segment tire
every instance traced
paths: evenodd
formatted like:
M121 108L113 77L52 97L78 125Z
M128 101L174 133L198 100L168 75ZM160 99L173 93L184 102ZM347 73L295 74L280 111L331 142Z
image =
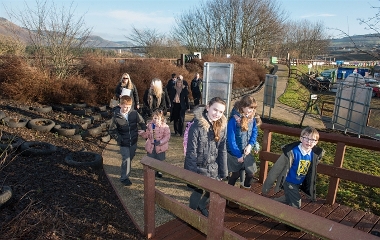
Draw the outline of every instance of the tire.
M46 132L50 132L53 127L55 126L55 122L49 119L41 118L35 118L37 119L33 119L28 122L28 128L33 129L37 131ZM45 124L43 125L39 125L40 122L42 122Z
M90 116L95 120L93 121L100 121L102 118L101 114L94 114Z
M26 156L35 156L48 155L53 153L57 150L56 146L53 145L49 143L36 141L28 141L26 142L25 142L20 145L21 155ZM41 147L42 145L42 149Z
M97 137L101 134L102 130L101 126L96 126L98 127L95 127L87 129L89 135L93 137Z
M103 159L101 155L93 152L73 152L66 155L65 160L66 163L71 166L80 166L97 167L101 167L103 163ZM88 158L92 158L92 160L90 161L79 161L79 159L85 159Z
M110 139L111 139L109 134L107 132L105 135L104 133L101 137L101 141L106 143L110 141Z
M50 106L40 106L42 107L37 107L33 108L33 110L39 112L43 113L47 113L52 111L52 107Z
M7 125L8 127L15 128L22 128L26 126L29 121L28 119L23 118L19 120L15 120L11 118L7 117L6 117L3 119L6 126Z
M107 110L107 106L105 105L97 107L96 106L96 110L100 112L106 111Z
M0 151L12 150L16 150L24 141L20 138L16 136L10 135L2 135L0 139Z
M5 118L6 116L6 114L2 111L0 111L0 120Z
M78 130L78 127L70 124L63 124L61 125L56 125L53 127L54 131L58 133L59 135L64 136L72 136L76 134Z
M84 108L88 105L85 103L76 103L72 104L74 108Z
M0 207L1 207L7 203L12 197L13 195L12 188L9 186L2 186L4 187L0 188Z

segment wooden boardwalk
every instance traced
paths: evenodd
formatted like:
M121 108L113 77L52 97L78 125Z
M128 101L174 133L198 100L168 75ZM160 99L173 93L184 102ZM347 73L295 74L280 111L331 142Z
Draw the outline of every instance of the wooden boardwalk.
M284 224L251 210L233 209L226 207L225 227L231 230L247 239L318 239L318 238L304 232L291 230ZM302 203L302 210L357 229L370 233L374 231L380 232L380 217L373 214L358 210L354 210L346 206L335 204L333 205L325 204L325 200L319 199L315 202L312 202L303 196ZM155 236L151 239L158 240L180 239L189 240L206 239L206 236L180 219L175 219L157 228ZM261 194L261 184L255 182L252 186L251 191Z

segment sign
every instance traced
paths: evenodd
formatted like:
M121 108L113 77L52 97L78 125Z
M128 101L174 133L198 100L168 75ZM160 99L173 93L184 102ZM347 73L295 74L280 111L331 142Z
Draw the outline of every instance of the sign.
M316 100L317 98L317 94L311 94L310 97L311 100Z

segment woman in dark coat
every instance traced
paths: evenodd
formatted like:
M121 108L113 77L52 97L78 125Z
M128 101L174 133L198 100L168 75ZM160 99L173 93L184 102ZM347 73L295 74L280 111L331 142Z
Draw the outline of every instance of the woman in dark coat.
M174 121L174 130L176 137L177 135L181 136L183 135L184 127L185 114L187 110L190 110L190 108L188 96L189 94L188 87L184 85L182 80L178 79L176 82L175 86L171 89L170 96L172 108L171 107L170 118L170 122Z
M124 73L121 78L119 83L118 84L115 89L115 99L118 100L119 100L122 94L123 90L123 89L127 89L129 93L128 96L130 96L132 99L132 109L139 109L139 99L138 92L136 87L132 82L128 73Z
M227 105L219 96L211 99L205 109L202 107L197 108L194 112L194 122L191 126L188 133L187 148L184 166L184 168L193 172L218 180L226 178L228 173L227 162L226 137L226 133L227 119L223 114ZM209 192L205 192L203 195L203 189L194 188L190 197L189 206L191 208L200 210L204 216L208 216L207 206L209 199Z
M145 91L143 99L144 104L143 111L143 116L146 121L149 117L151 117L152 113L157 110L163 111L164 114L167 110L167 105L168 105L167 101L166 92L163 88L162 81L157 78L153 78L151 82L150 88Z

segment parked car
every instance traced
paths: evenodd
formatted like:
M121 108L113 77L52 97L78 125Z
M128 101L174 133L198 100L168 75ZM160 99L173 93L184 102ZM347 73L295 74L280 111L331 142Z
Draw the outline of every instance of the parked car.
M368 79L370 78L366 79L365 80L366 87L367 86L371 87L376 88L374 87L380 88L380 82L378 80L374 79Z
M369 78L365 78L365 85L368 87L372 87L372 97L380 97L380 82L378 80Z

